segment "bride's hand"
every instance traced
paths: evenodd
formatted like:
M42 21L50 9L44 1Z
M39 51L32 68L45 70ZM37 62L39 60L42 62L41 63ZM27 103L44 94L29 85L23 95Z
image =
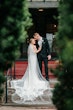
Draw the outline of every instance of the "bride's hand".
M41 51L41 47L40 47L37 49L35 45L34 48L33 48L35 53L37 53Z
M37 50L36 46L33 46L34 52L38 51Z

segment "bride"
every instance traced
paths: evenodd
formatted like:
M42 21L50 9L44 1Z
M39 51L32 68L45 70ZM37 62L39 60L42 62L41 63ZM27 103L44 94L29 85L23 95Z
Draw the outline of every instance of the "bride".
M34 38L31 38L30 41L30 43L28 47L28 66L24 75L21 79L12 80L11 83L11 88L14 88L15 90L15 91L12 95L12 100L13 102L22 104L26 102L32 101L33 102L38 101L42 102L44 99L44 101L47 100L48 102L49 98L47 97L50 93L50 87L49 83L42 75L39 68L38 63L37 57L37 53L40 52L40 51L42 47L41 46L38 50L35 45L35 41ZM46 99L45 97L46 95Z

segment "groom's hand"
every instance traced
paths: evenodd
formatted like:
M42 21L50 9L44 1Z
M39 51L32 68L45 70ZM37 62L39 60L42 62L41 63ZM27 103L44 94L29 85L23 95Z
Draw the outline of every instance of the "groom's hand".
M51 55L50 55L47 56L49 61L51 59Z
M38 48L39 52L41 51L42 47L41 46Z

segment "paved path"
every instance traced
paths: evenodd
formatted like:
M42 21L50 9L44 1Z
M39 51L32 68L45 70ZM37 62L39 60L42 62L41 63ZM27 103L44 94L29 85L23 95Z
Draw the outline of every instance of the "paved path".
M55 109L50 109L47 107L17 107L13 106L15 107L11 106L0 106L0 110L57 110Z

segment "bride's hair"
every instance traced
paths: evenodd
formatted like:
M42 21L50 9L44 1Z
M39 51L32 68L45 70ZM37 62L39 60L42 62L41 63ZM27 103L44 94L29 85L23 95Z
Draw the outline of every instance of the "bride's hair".
M34 38L30 38L30 42L28 43L31 43Z

